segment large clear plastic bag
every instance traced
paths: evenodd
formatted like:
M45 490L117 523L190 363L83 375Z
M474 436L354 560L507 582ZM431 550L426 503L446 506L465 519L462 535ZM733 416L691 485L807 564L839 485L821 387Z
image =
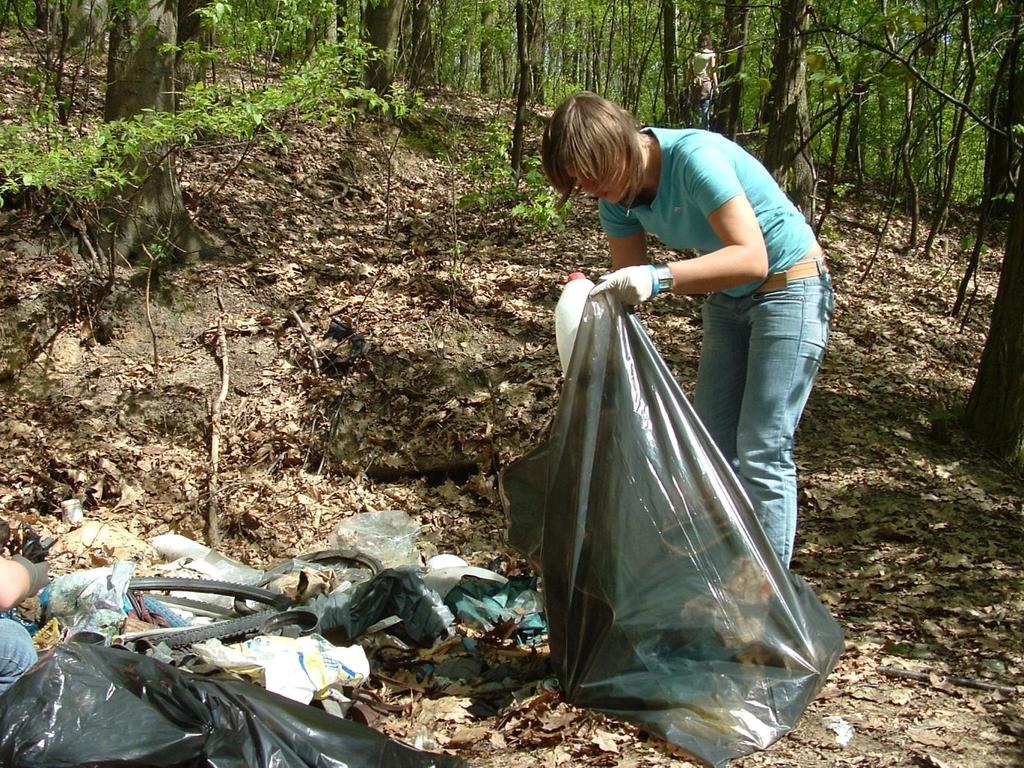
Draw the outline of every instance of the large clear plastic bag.
M635 315L624 311L618 300L606 294L591 298L585 309L550 436L538 448L507 468L501 478L502 499L509 518L511 543L526 555L540 574L547 614L552 659L568 701L636 723L714 766L764 747L791 730L835 664L843 648L842 630L801 578L787 571L778 561L735 474L721 456Z

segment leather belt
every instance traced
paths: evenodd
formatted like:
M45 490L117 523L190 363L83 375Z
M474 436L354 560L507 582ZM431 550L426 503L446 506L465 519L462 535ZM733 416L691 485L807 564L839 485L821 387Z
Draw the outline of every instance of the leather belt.
M762 285L753 292L758 293L785 288L789 282L823 275L829 273L823 257L818 257L798 262L786 270L771 273Z

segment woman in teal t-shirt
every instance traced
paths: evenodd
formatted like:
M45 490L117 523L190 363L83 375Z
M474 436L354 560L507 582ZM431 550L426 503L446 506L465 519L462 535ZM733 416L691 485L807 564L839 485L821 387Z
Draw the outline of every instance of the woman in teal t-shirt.
M821 248L806 221L763 166L738 145L719 135L700 130L644 129L623 109L593 93L579 92L565 101L547 122L541 156L547 177L564 200L578 187L599 200L600 219L608 239L613 270L594 291L614 291L623 303L635 305L663 293L708 294L702 312L704 330L694 404L704 425L741 480L769 540L784 565L791 560L797 517L796 469L793 454L794 434L824 354L834 305L834 293ZM698 250L698 257L662 264L649 264L645 240L649 232L672 248Z

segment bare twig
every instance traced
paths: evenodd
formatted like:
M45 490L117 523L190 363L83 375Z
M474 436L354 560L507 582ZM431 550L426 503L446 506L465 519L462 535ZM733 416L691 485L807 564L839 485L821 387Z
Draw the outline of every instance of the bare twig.
M230 169L217 181L213 182L195 198L201 201L213 195L219 194L226 185L229 180L233 177L241 165L246 160L256 141L255 134L246 144L243 151Z
M394 167L393 158L396 151L403 132L403 127L400 123L390 148L386 147L383 135L380 136L381 142L386 148L387 169L386 176L385 213L385 235L390 236L391 230L392 190L393 183Z
M297 311L293 309L290 313L296 322L299 329L310 350L310 355L312 362L314 373L319 377L320 371L319 358L320 354L319 350L309 335L305 326Z
M1021 690L1016 687L1003 685L983 680L977 680L952 676L937 675L939 673L918 672L883 666L879 666L877 671L887 676L931 683L933 675L950 684L973 689L995 691L1008 695L1017 695Z
M361 318L362 311L369 297L373 292L383 276L389 272L390 264L384 263L382 268L378 269L371 284L364 295L360 304L354 315L353 325L357 327Z
M451 293L450 300L450 307L453 311L456 306L456 295L457 289L456 276L461 266L461 250L459 241L457 183L457 175L453 157L450 152L448 156L450 177L450 220L453 240L452 261L452 269L450 273Z
M152 274L156 263L156 256L151 252L143 242L141 245L142 249L149 259L149 266L147 271L145 287L145 314L151 337L153 352L153 374L154 380L158 380L159 376L159 366L158 343L157 337L152 320L150 299Z
M75 230L79 237L81 242L89 253L90 259L90 266L98 275L103 268L103 265L84 223L80 220L72 216L67 219L68 224Z
M217 288L216 295L219 311L215 352L221 374L221 384L218 396L210 402L211 429L210 444L210 471L208 485L208 501L206 533L207 542L210 547L216 549L220 542L219 515L219 479L218 474L221 412L228 393L229 377L228 361L224 328L224 319L225 311L219 288Z

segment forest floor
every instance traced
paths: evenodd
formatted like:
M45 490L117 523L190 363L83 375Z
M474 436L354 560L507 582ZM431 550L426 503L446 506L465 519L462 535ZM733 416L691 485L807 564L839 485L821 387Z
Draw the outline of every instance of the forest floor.
M144 539L173 530L201 541L211 488L210 407L224 383L215 353L218 327L224 332L229 381L220 417L216 486L224 553L257 567L330 544L338 521L365 510L401 509L422 525L417 542L424 555L442 551L509 575L526 571L525 560L508 546L496 474L539 442L559 402L560 376L552 326L553 308L567 272L603 273L607 258L593 204L578 200L564 229L537 232L495 205L481 209L456 205L475 185L464 164L489 152L481 139L500 106L468 97L437 93L401 132L368 118L352 130L289 123L286 148L199 146L179 159L190 212L221 246L219 258L149 269L148 262L118 265L116 289L98 306L94 298L107 273L79 245L67 221L31 203L0 209L0 351L9 374L0 401L0 516L57 538L50 557L55 574L111 563L130 546L90 539L61 521L60 502L74 494L85 500L85 519ZM983 343L1001 261L1000 242L985 253L969 319L949 317L965 258L957 244L972 215L965 210L928 258L904 248L909 222L897 215L874 256L886 202L865 195L843 200L821 234L838 294L829 353L798 435L801 520L793 569L808 581L845 630L847 650L794 731L764 751L736 761L741 766L1007 766L1024 764L1024 712L1019 695L1024 677L1024 520L1021 476L965 439L951 417L967 398ZM476 767L519 768L537 765L686 766L685 757L633 727L565 704L540 689L543 649L523 666L518 695L482 708L472 679L412 692L376 679L369 682L386 700L409 705L374 726L409 743L456 753ZM671 298L641 309L642 321L687 393L692 387L700 340L699 299ZM332 318L342 321L366 339L337 371L316 373L297 316L321 350ZM150 551L135 547L141 572L156 560ZM893 676L886 667L925 674L921 681ZM1003 691L966 687L954 678L1004 687ZM853 727L845 746L836 729Z

